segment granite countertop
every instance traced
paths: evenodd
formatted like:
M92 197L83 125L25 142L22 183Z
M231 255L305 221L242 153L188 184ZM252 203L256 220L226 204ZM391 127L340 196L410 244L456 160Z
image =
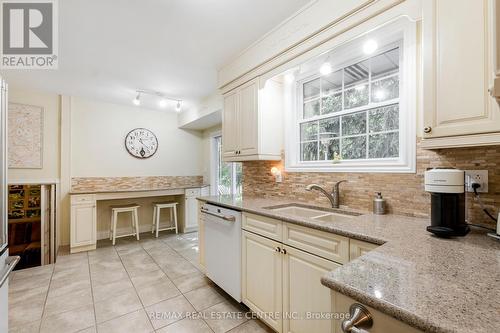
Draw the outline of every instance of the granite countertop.
M436 238L424 229L430 222L426 219L392 215L374 215L370 213L352 218L341 218L334 222L319 222L314 220L287 215L267 209L266 207L288 204L292 201L246 197L218 196L200 197L199 200L230 208L275 218L289 222L382 245L378 248L348 263L324 276L321 281L324 285L419 329L428 332L500 332L500 242L486 236L485 232L476 228L466 237L451 239Z
M77 190L72 190L68 193L71 195L86 194L110 193L136 192L160 191L167 190L174 190L194 188L200 188L210 186L209 184L200 184L198 185L189 185L181 186L177 185L173 186L149 187L143 188L110 188L106 190L94 190L96 191L85 190L81 191Z

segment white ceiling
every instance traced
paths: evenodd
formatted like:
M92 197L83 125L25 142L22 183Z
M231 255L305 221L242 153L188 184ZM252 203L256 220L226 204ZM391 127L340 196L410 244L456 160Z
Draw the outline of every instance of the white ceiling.
M110 102L131 104L136 89L142 89L160 91L172 97L185 100L184 107L191 105L196 101L214 92L216 88L217 69L263 35L309 2L309 0L116 0L59 0L59 69L54 71L40 70L36 71L6 70L2 72L8 83L18 87L92 98ZM143 106L156 108L157 98L144 96Z

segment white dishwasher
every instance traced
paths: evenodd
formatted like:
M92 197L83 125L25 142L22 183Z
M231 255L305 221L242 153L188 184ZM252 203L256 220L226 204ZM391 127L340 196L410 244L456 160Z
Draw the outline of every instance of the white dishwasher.
M241 303L241 212L225 208L210 204L203 204L201 210L205 223L205 262L206 274L209 278L237 301Z

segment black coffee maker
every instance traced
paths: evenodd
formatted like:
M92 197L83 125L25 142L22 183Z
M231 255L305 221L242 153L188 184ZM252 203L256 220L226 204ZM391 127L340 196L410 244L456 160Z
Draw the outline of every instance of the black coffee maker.
M446 238L458 236L464 236L471 230L466 222L466 208L465 185L465 171L453 169L442 169L437 168L425 171L425 190L431 194L431 225L427 227L427 231L431 232L437 236Z

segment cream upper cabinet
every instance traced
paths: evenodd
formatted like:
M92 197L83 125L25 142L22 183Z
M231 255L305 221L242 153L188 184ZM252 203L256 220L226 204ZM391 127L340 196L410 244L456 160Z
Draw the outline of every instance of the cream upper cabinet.
M246 231L242 231L242 302L248 306L254 312L262 314L267 313L275 313L279 316L269 316L261 319L271 327L278 332L282 332L282 322L281 318L282 308L282 264L281 243L254 234Z
M248 82L224 95L223 126L223 153L224 161L271 160L281 160L282 138L282 84L269 79L262 87L259 78Z
M495 0L425 0L423 22L423 65L424 72L423 85L424 101L423 108L424 112L423 147L430 148L469 146L500 143L500 108L495 98L491 97L489 91L492 87L497 73L496 30L496 18Z
M311 332L320 333L333 333L333 320L312 317L308 317L309 314L334 313L329 288L324 286L320 283L321 277L325 275L329 272L341 266L341 265L294 248L290 247L285 247L285 252L283 256L284 263L283 278L283 312L286 314L296 314L296 318L291 319L285 316L283 320L283 332L298 333L307 333Z
M222 133L222 154L224 158L229 157L235 156L239 145L239 137L238 132L239 128L238 109L239 97L238 92L234 91L225 95L224 96L224 103L223 116L224 122L228 125L223 126Z

